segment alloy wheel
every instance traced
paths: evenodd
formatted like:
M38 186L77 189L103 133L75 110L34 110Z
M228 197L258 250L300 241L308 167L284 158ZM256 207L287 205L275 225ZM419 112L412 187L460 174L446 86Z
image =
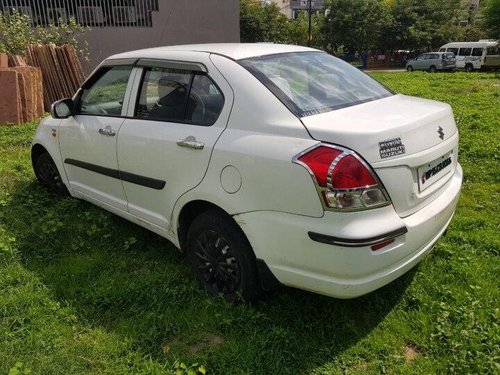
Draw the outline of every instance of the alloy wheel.
M235 254L228 242L222 235L212 230L206 230L200 233L196 240L192 260L195 264L197 276L206 286L212 293L228 295L235 292L239 289L241 276L240 266Z

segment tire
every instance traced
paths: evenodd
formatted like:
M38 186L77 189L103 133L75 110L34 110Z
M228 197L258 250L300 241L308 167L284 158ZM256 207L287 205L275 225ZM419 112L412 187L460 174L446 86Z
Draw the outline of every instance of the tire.
M208 211L196 217L189 228L187 236L187 257L198 281L211 295L222 295L229 303L237 303L241 297L248 302L257 300L263 292L258 280L255 256L248 241L240 228L228 215L218 211Z
M62 180L55 164L53 160L47 152L42 152L34 162L34 171L37 178L42 187L52 194L59 196L69 196L69 193L65 185Z
M474 70L474 68L472 64L467 64L465 67L465 71L468 72L473 72Z
M406 69L408 72L412 72L413 71L413 67L410 65L406 67Z
M433 65L429 67L429 72L431 73L435 73L436 71L436 67Z

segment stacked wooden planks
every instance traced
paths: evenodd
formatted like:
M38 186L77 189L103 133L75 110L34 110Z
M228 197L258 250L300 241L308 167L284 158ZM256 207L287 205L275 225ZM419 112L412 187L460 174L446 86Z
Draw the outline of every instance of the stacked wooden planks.
M44 112L43 100L42 77L40 68L26 66L22 58L18 56L5 56L0 54L0 124L19 124L25 122L32 121L42 116Z
M60 47L53 44L47 45L29 45L27 51L27 60L29 65L41 68L43 80L44 100L45 111L49 111L51 105L54 101L73 96L84 80L84 75L82 66L78 58L76 51L72 45L64 45Z

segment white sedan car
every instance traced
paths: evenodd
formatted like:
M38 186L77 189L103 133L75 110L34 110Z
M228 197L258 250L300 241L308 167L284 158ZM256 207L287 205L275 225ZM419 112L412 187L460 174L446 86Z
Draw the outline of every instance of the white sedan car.
M233 301L239 294L248 300L257 299L263 290L282 284L334 297L350 298L366 294L392 281L417 264L430 250L446 229L454 213L462 182L462 170L458 162L458 133L449 104L396 94L350 65L321 51L304 47L269 44L214 44L164 47L123 53L106 59L87 80L73 98L54 103L51 116L40 122L32 147L32 161L37 178L50 192L84 199L167 238L177 247L185 250L198 280L209 291Z

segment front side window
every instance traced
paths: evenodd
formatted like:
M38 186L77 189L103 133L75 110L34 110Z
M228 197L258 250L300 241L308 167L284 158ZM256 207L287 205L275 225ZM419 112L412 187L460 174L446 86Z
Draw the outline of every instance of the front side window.
M146 68L140 91L136 111L136 117L151 120L173 122L181 122L200 125L212 125L217 119L223 107L224 99L220 90L207 75L189 71L167 68Z
M452 52L456 57L458 54L458 50L460 49L456 48L449 48L448 47L447 52Z
M239 63L252 73L296 115L302 117L325 112L387 97L394 94L376 81L353 66L324 52L296 52L271 55L240 60Z
M116 66L114 67L106 67L96 73L96 78L91 80L88 87L84 87L80 99L80 108L79 113L89 115L97 115L120 116L122 111L123 102L132 66Z
M460 48L459 51L458 55L461 56L470 56L471 52L472 52L472 48Z

